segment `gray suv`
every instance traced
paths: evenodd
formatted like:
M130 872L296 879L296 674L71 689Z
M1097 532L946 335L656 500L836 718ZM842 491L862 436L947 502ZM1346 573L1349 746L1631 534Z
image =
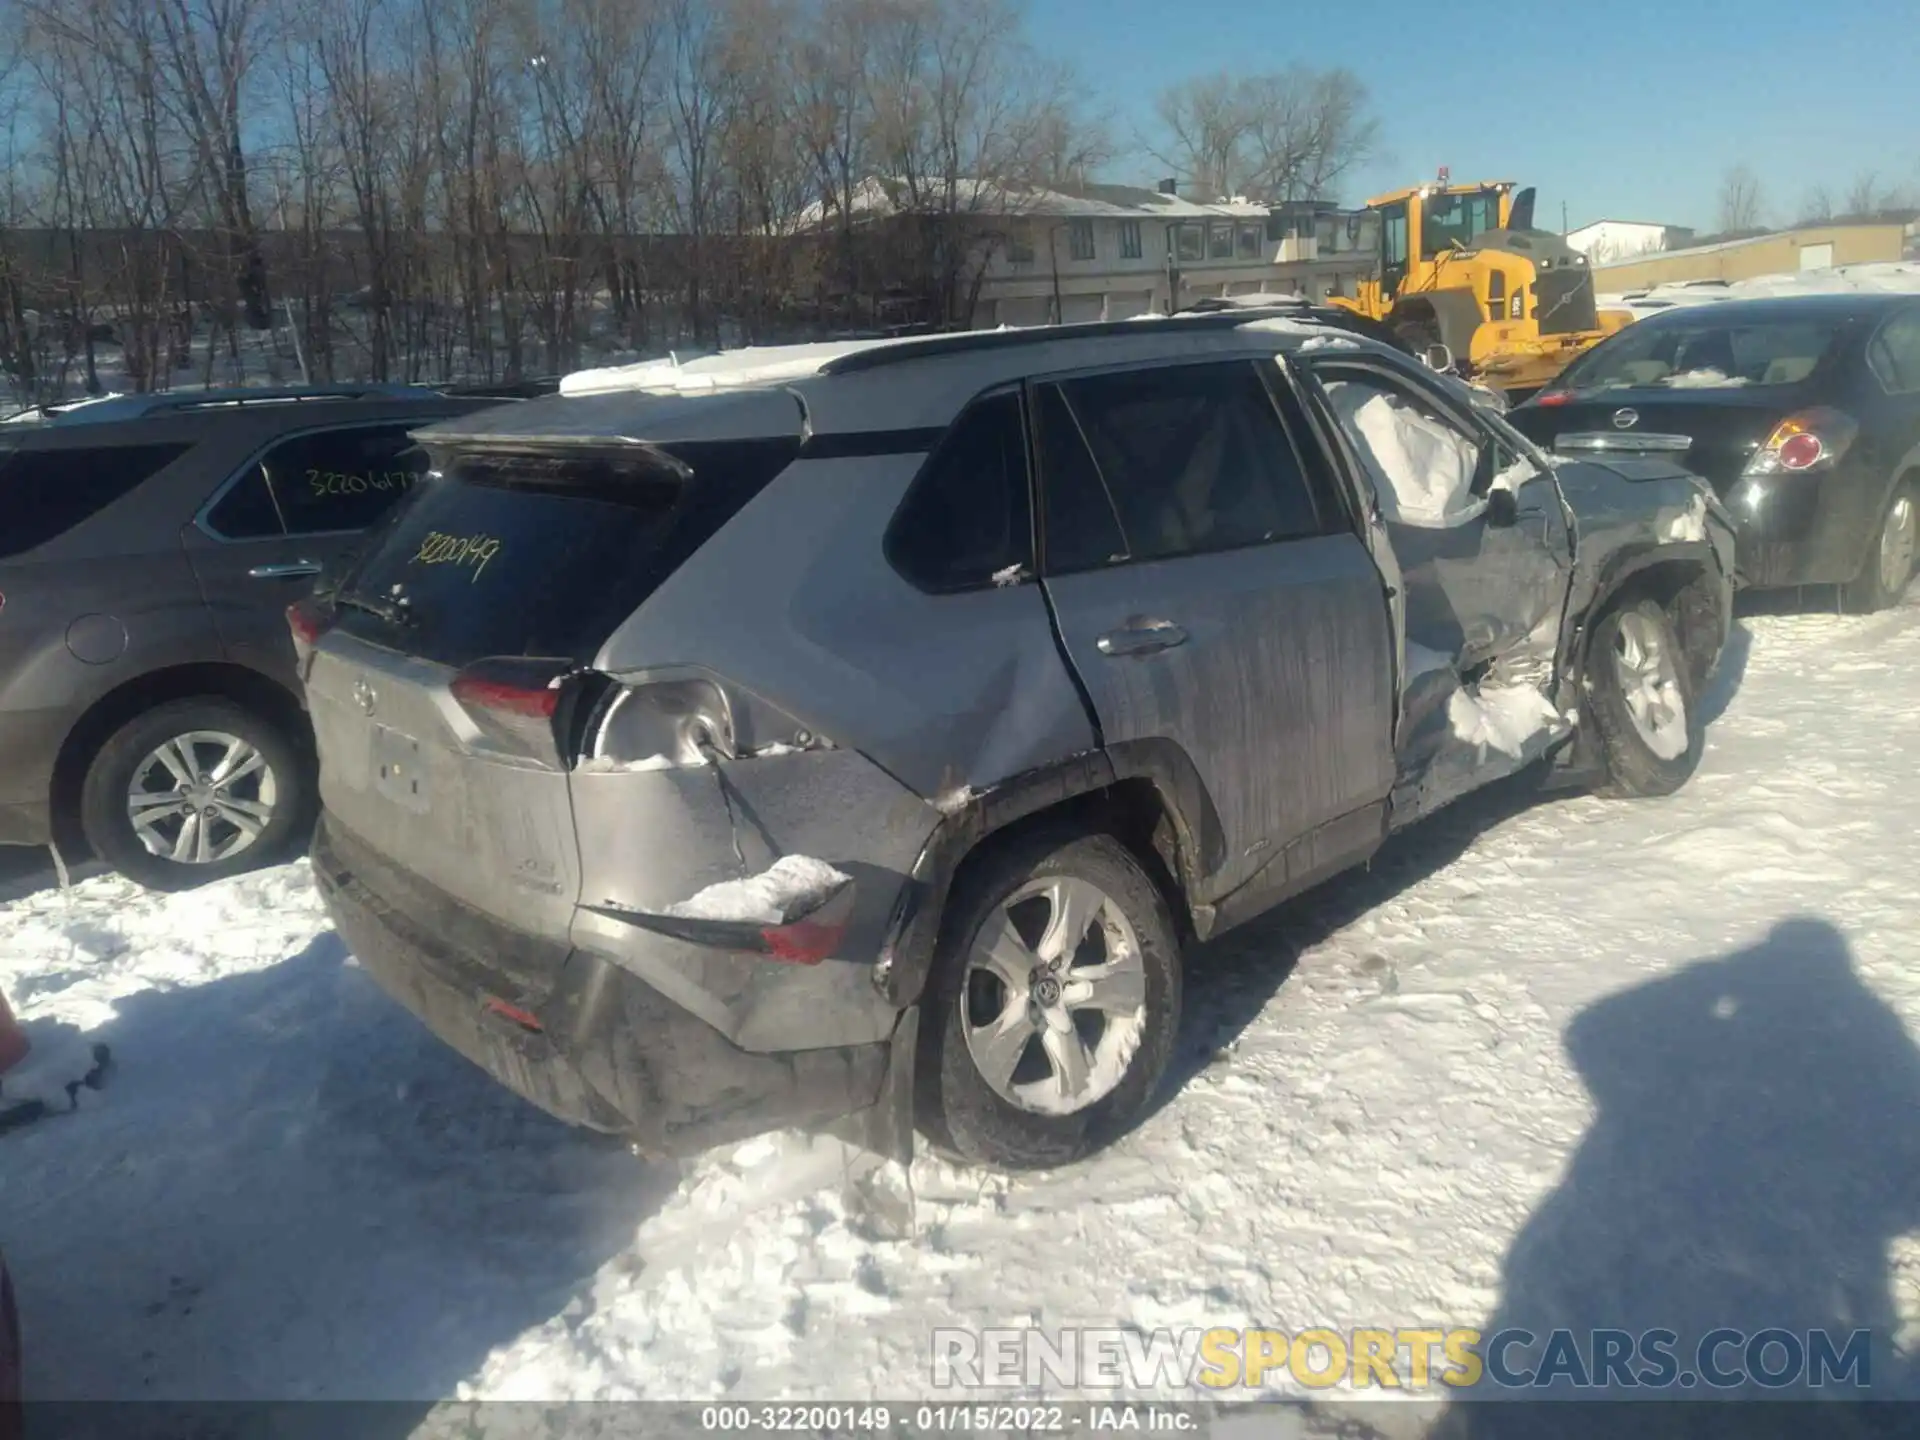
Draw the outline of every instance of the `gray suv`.
M322 767L314 868L340 932L366 968L448 1042L554 1115L675 1155L778 1126L840 1126L900 1154L918 1126L951 1153L1010 1168L1071 1161L1132 1125L1163 1078L1180 1016L1183 950L1370 856L1394 829L1538 760L1558 782L1656 796L1684 783L1702 751L1700 696L1728 634L1733 544L1726 517L1702 483L1660 462L1558 462L1401 353L1305 320L1224 315L745 354L612 377L604 394L565 394L423 430L436 473L333 597L293 615Z
M60 844L69 854L83 847L141 883L169 890L224 876L304 847L314 811L313 761L284 611L412 486L426 463L409 430L488 404L401 387L124 395L24 414L0 427L0 493L8 519L0 529L0 844Z

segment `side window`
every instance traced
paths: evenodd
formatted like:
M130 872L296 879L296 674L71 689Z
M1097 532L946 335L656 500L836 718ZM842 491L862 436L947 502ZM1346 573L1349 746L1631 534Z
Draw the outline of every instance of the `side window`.
M1477 513L1476 479L1482 475L1483 440L1463 428L1429 400L1370 371L1324 367L1317 376L1347 440L1369 473L1384 519L1391 523L1429 527L1445 527L1465 522ZM1487 463L1498 464L1500 457L1489 449Z
M1116 507L1073 414L1058 386L1046 385L1036 390L1039 434L1039 463L1044 499L1044 540L1046 569L1055 574L1091 569L1126 560L1128 551Z
M1252 361L1135 371L1068 381L1059 386L1119 524L1126 558L1147 561L1321 534L1323 524L1298 458ZM1048 535L1054 534L1053 468L1043 470L1049 495ZM1049 564L1059 560L1058 548L1049 542ZM1079 558L1094 564L1090 550Z
M289 438L269 450L259 465L288 535L298 535L362 530L374 523L424 475L427 465L425 453L410 437L406 426L395 425L318 432Z
M222 538L237 540L281 537L286 534L285 527L262 468L256 463L234 481L206 515L207 524Z
M1920 392L1920 310L1907 310L1887 320L1868 347L1869 363L1888 393L1905 394Z
M915 481L890 526L885 543L889 560L899 572L924 591L949 592L978 588L1011 578L1011 573L1032 565L1031 514L1021 401L1017 393L1004 393L976 402L960 417Z
M0 451L0 499L5 505L5 520L0 525L0 559L24 554L64 534L125 495L188 451L186 445L133 445L17 452L8 457Z

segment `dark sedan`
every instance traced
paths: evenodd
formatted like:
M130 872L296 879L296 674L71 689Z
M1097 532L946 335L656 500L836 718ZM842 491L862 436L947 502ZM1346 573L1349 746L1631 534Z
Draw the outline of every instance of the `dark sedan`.
M1849 610L1876 610L1898 602L1914 572L1920 504L1920 295L1850 293L1714 303L1678 308L1637 322L1579 358L1552 387L1511 413L1510 422L1536 441L1567 454L1662 455L1678 458L1711 483L1736 521L1740 581L1755 589L1840 584Z

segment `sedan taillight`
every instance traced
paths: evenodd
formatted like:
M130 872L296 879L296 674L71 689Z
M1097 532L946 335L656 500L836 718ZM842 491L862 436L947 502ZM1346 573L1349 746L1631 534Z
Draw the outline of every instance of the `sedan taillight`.
M1851 416L1830 407L1816 407L1793 414L1780 421L1747 463L1744 473L1750 477L1805 473L1830 469L1843 457L1858 436L1858 424Z

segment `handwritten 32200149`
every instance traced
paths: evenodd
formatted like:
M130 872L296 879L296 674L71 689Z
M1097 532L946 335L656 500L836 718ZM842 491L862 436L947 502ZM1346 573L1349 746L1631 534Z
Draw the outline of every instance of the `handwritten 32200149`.
M434 531L424 537L412 563L427 565L453 565L472 568L470 583L478 580L489 562L499 554L503 543L499 538L483 535L457 536Z

